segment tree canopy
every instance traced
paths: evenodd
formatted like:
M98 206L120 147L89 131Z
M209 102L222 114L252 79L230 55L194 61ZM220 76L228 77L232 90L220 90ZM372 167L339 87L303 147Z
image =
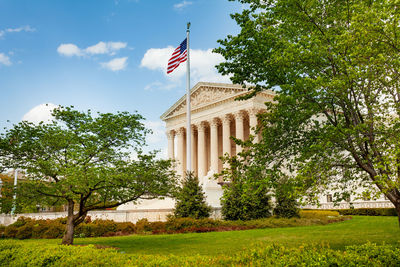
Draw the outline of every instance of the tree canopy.
M145 134L148 132L141 121L143 117L138 114L130 114L126 112L110 113L99 113L94 116L91 111L83 112L75 110L71 107L60 107L53 110L53 120L49 123L34 124L26 121L19 122L0 136L0 166L4 168L18 168L24 170L25 180L18 188L18 197L29 201L52 206L57 205L66 205L68 209L67 229L62 243L69 244L73 243L73 228L84 220L88 211L116 207L122 204L144 198L155 198L161 196L169 196L175 187L176 177L169 160L157 160L154 153L144 154L139 150L145 143ZM137 159L133 159L131 154L135 149L137 153Z
M245 85L250 83L248 98L262 90L271 89L278 92L274 102L267 104L268 112L260 116L262 140L259 144L253 146L254 162L280 171L301 183L311 198L328 187L343 192L338 198L345 198L356 188L365 187L364 195L377 196L382 193L394 204L400 217L400 81L399 77L400 57L400 0L375 0L318 1L314 0L239 0L248 7L232 17L242 29L238 34L219 41L220 45L215 51L223 55L227 61L217 67L222 74L232 74L232 82Z

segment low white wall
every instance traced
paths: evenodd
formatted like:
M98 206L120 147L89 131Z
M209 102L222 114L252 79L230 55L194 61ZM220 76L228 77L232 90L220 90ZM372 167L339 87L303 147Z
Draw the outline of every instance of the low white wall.
M172 213L173 209L146 209L141 210L114 210L96 211L92 211L88 212L88 216L90 216L92 220L97 219L112 220L118 222L130 222L135 223L139 220L145 218L151 221L166 221L168 215ZM0 214L0 224L6 226L13 223L20 217L28 217L36 219L54 219L68 216L67 215L67 212L43 212L39 213L27 213L12 215ZM216 219L221 218L221 213L220 209L213 209L212 213L210 217Z

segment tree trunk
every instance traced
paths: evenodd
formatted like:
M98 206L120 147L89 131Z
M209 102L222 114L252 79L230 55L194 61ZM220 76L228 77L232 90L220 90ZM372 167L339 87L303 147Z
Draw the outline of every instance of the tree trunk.
M74 204L73 200L69 200L68 203L68 214L66 228L63 239L61 244L66 245L71 245L73 244L74 230Z
M400 227L400 201L398 201L399 203L395 204L395 206L397 213L398 217L399 227Z

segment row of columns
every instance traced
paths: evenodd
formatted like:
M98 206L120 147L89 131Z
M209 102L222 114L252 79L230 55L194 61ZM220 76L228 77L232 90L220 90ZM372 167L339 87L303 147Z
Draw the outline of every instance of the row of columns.
M251 135L255 136L255 142L258 142L258 137L254 132L257 125L257 114L258 110L254 109L242 111L234 113L229 113L222 116L213 118L208 121L202 121L192 125L191 134L191 149L192 153L191 158L194 171L197 166L197 174L199 178L206 176L209 170L214 172L218 172L219 158L218 147L219 149L219 142L222 142L222 154L232 155L231 146L231 123L232 117L235 121L235 137L238 139L244 140L245 136L245 127L244 123L246 115L248 115L249 126ZM175 135L177 138L177 148L176 159L178 162L178 174L184 175L186 168L186 151L185 147L186 139L186 131L184 127L168 131L167 133L168 141L168 158L175 159ZM207 154L206 131L208 125L210 129L210 168L207 170ZM218 127L221 120L222 124L222 140L218 140ZM242 148L240 145L236 145L236 153L242 152ZM195 129L197 129L197 140L195 137Z

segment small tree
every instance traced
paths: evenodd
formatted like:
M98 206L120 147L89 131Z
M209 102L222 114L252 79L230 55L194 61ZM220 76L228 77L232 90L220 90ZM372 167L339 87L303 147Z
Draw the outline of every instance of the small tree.
M49 206L58 205L66 205L68 213L66 230L61 244L73 244L74 228L84 220L88 211L116 207L122 204L140 199L149 199L171 195L176 183L176 176L171 167L171 162L167 160L156 160L154 152L144 156L139 150L144 144L146 130L141 122L142 116L125 112L120 112L116 114L102 113L92 116L91 112L80 112L68 107L60 107L53 110L53 119L51 123L41 123L37 125L26 121L22 121L0 136L0 167L7 168L22 168L25 172L25 181L18 186L18 196L20 200ZM138 151L138 160L131 160L128 150L132 148Z
M220 174L227 183L224 186L224 191L221 200L222 209L221 212L225 220L247 220L263 218L271 216L270 190L271 191L267 180L263 178L261 169L253 169L251 165L244 161L239 161L237 157L232 158L225 158L225 160L229 162L230 168L225 170Z
M204 193L198 179L192 172L188 172L184 178L182 185L182 187L178 192L176 198L176 203L174 212L174 216L179 218L182 217L189 217L198 219L201 218L205 218L210 217L211 207L206 203Z
M278 217L289 218L295 217L299 217L299 210L298 206L297 195L295 192L295 188L291 182L287 180L281 180L280 184L275 190L275 200L274 215Z
M14 202L13 203L14 188L13 181L12 177L9 176L4 174L0 174L0 178L2 183L1 191L0 204L0 213L3 213L7 214L11 212ZM17 207L17 211L19 210Z

